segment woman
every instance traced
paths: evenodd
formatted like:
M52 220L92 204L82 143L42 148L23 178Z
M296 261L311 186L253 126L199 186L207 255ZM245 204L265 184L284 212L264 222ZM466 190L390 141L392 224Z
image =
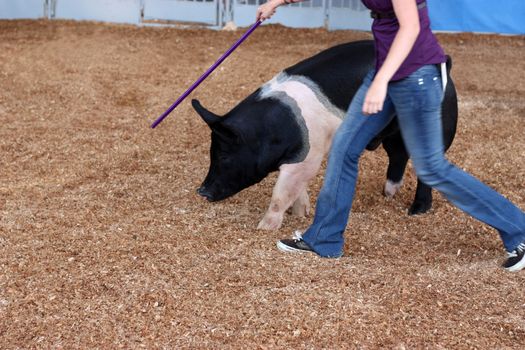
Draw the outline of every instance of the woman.
M441 104L443 93L440 73L437 64L445 62L445 54L431 31L425 0L361 0L375 18L372 27L376 49L376 66L365 78L349 107L346 117L334 136L330 153L323 186L318 197L313 224L302 235L297 233L293 239L283 239L277 243L278 249L288 252L314 252L323 257L341 257L343 252L344 233L352 203L358 170L358 160L370 140L390 122L393 114L397 114L402 136L413 163L417 176L424 182L439 191L452 203L475 218L497 229L508 253L507 259L502 266L511 272L525 268L525 213L498 193L462 170L449 163L444 156L441 120ZM303 0L270 0L257 9L256 20L265 20L272 16L278 6Z

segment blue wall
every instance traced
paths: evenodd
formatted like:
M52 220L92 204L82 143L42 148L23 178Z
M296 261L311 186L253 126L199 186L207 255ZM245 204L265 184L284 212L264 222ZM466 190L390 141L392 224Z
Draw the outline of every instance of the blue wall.
M443 31L474 32L496 33L507 34L525 34L525 0L427 0L428 4L432 27L434 30Z

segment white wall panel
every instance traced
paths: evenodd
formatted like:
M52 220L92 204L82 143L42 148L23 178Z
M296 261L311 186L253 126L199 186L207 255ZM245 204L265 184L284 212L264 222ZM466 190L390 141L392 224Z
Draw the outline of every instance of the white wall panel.
M360 0L328 0L330 5L328 11L328 29L332 30L337 29L349 29L370 31L372 20L370 16L370 11L362 4Z
M218 25L218 4L217 0L144 0L144 20L150 20L154 19L175 21L192 22L202 23L212 25Z
M81 20L90 20L121 23L134 23L136 24L140 22L140 15L141 7L140 0L56 0L55 13L54 18Z
M23 19L27 18L31 19L45 17L44 8L45 0L0 0L0 19Z

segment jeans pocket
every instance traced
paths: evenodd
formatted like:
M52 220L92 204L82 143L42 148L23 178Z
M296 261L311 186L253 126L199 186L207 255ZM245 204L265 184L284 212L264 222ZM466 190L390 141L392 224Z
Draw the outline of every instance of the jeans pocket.
M398 112L404 111L408 113L417 112L433 112L440 109L443 95L439 70L434 65L429 65L421 68L406 78L389 84L389 93L394 103L395 107Z
M427 86L425 88L424 100L424 104L425 105L421 106L423 110L430 111L440 108L444 95L442 85L441 78L439 74L434 74L427 77L425 82Z
M402 81L400 81L399 87L403 92L405 101L412 109L433 110L440 106L443 95L441 83L441 78L437 69L420 69Z

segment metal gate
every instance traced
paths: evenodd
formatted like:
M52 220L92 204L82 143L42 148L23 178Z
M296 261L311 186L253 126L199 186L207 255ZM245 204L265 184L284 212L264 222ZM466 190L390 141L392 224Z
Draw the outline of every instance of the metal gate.
M218 0L144 0L143 21L150 21L154 20L161 21L189 22L198 23L215 26L222 26L222 20L220 14L222 10L222 1Z
M369 10L362 4L361 0L329 0L328 13L328 29L331 30L339 29L370 30L372 21L369 14Z
M324 27L326 24L326 14L325 9L327 0L309 0L302 2L280 7L274 16L264 23L279 23L291 27L313 28L318 27ZM256 9L267 0L233 0L233 19L236 25L241 26L247 26L253 24L255 20Z
M330 30L341 29L370 30L372 20L369 15L369 10L362 4L360 0L310 0L302 2L280 7L271 19L264 23L279 23L291 27L311 28L320 27L325 27ZM233 0L233 19L236 25L241 26L247 26L251 24L255 21L256 8L267 0Z
M256 8L268 0L0 0L0 18L55 18L130 23L157 23L161 24L170 22L195 23L221 28L225 21L232 21L238 26L244 27L249 26L255 22ZM368 11L362 4L360 0L308 0L302 2L280 7L275 15L265 23L278 23L291 27L309 28L324 27L330 30L341 29L369 30L372 20L369 16Z

